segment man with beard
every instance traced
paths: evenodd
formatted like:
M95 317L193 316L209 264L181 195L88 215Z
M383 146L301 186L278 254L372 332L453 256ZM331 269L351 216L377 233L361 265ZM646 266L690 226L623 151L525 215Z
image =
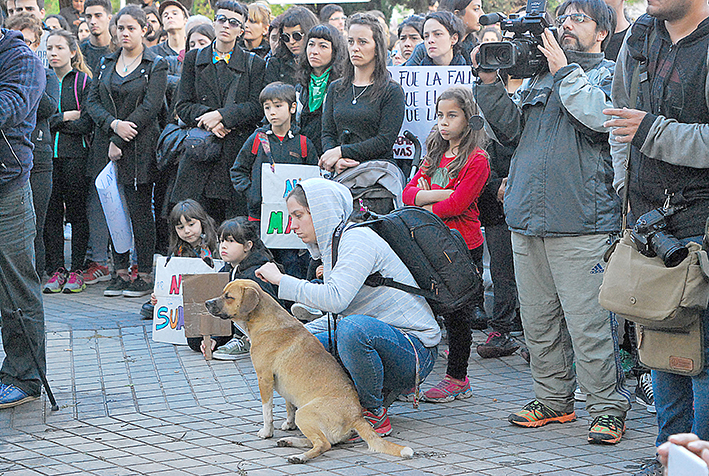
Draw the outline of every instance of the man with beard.
M522 322L529 351L535 399L508 418L511 423L525 427L538 427L552 422L563 423L575 421L574 394L577 377L581 388L587 395L587 409L592 419L588 437L590 443L616 444L620 441L625 430L625 415L630 406L628 393L622 389L622 374L617 371L614 348L617 344L616 321L598 303L598 291L604 271L603 257L612 236L620 231L620 200L612 188L613 172L603 110L609 106L614 63L604 59L603 51L615 27L615 14L603 0L567 0L557 8L558 41L550 30L544 30L540 50L547 59L548 68L527 80L511 99L497 73L479 70L480 83L476 85L476 97L498 141L505 145L515 147L504 197L506 221L512 232L512 243Z
M615 186L620 190L625 182L625 163L630 156L630 172L627 183L631 210L636 218L656 208L673 207L679 211L668 218L667 233L676 237L683 244L693 241L702 244L709 208L709 79L707 74L709 43L709 6L705 0L648 0L647 13L636 20L619 53L612 96L614 108L604 111L610 116L606 126L613 128L611 139L614 166L616 171ZM652 380L659 431L656 442L658 446L666 442L671 434L692 432L705 441L709 438L709 373L706 367L699 375L691 377L652 370ZM703 322L705 360L709 357L709 311L704 311ZM636 68L639 77L635 107L631 109L631 89ZM648 475L662 474L659 463L654 462L637 474Z

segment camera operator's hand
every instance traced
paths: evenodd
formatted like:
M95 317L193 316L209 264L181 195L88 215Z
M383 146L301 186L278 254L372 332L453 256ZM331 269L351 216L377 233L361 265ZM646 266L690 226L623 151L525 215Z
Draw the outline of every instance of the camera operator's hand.
M492 71L478 70L477 73L478 76L484 84L491 84L497 81L498 77L498 71ZM479 66L477 59L480 48L480 44L472 50L470 55L472 63L473 68L477 69Z
M538 49L546 56L550 72L553 75L560 69L567 66L568 62L564 52L553 33L546 27L542 35L543 46L538 46Z
M709 442L701 440L696 435L689 433L683 434L676 434L669 437L667 442L661 445L657 450L660 460L665 467L667 466L668 453L670 444L675 444L684 447L704 460L708 467L709 465Z
M275 285L279 285L283 275L276 264L272 262L268 262L263 265L255 271L255 275L262 280L270 283Z

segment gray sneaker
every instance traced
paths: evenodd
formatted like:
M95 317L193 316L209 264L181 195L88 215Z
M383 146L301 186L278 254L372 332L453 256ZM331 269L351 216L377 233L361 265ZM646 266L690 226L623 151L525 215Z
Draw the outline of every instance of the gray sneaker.
M323 312L319 310L305 305L301 303L294 303L291 307L291 312L299 321L309 322L313 320L323 316Z
M664 471L663 467L660 462L656 459L648 460L648 461L640 467L638 472L634 473L634 476L664 476Z
M248 355L250 350L250 343L246 337L234 337L228 342L213 352L212 357L217 360L236 360L243 356Z

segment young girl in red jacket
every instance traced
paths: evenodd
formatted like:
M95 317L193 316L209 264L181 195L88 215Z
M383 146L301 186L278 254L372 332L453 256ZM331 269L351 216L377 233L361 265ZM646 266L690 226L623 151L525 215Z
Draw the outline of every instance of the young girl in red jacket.
M404 204L420 206L436 214L451 228L458 229L469 248L471 259L480 272L482 271L483 242L477 200L488 179L490 171L487 155L483 148L486 138L471 89L462 87L451 87L438 96L436 104L437 122L426 141L427 154L419 171L404 189L403 198ZM476 306L481 307L483 299L482 293L472 300L468 317L465 313L443 316L448 333L449 352L446 376L441 382L424 393L424 400L431 402L447 402L470 397L472 393L467 376L467 367L472 341L470 319ZM475 127L476 119L470 120L474 116L478 116L479 127Z

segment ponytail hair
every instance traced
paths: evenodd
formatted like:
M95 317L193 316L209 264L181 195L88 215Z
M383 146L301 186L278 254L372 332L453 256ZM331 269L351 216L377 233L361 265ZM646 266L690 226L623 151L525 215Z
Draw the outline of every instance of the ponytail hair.
M75 70L83 73L92 78L92 73L86 64L84 57L78 44L77 38L71 33L65 30L58 29L56 30L52 30L48 36L48 39L54 36L58 36L64 38L66 41L69 49L74 55L71 61L71 67Z
M470 155L478 148L482 149L485 145L487 138L485 129L474 130L468 125L463 132L456 157L447 167L450 177L455 178L464 167ZM439 167L442 159L449 147L449 142L442 137L436 124L429 135L426 141L427 154L421 168L423 173L430 176L429 172ZM453 86L446 90L438 96L436 103L436 113L441 100L453 100L464 111L466 123L475 115L479 115L479 109L470 88L459 86Z

